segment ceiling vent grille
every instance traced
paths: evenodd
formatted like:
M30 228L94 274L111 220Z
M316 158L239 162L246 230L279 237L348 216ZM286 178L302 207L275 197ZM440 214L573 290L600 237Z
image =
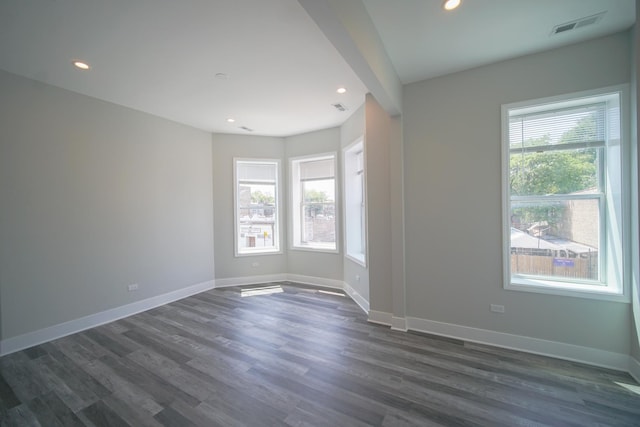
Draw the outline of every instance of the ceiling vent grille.
M245 126L240 126L239 128L248 132L253 132L254 130Z
M594 24L600 21L606 12L606 10L597 14L585 17L572 21L561 24L554 27L551 32L551 35L555 35Z
M344 104L340 103L339 103L332 104L333 107L337 109L337 110L342 112L347 111L347 108Z

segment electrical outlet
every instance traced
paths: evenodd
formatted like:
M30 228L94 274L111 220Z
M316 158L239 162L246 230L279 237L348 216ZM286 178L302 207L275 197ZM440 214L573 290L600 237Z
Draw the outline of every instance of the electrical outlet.
M137 283L133 283L128 285L128 291L137 291L139 289L139 285Z
M499 313L503 313L505 312L505 308L504 305L491 304L491 312Z
M361 276L357 275L355 277L356 282L359 282L360 281L360 277Z

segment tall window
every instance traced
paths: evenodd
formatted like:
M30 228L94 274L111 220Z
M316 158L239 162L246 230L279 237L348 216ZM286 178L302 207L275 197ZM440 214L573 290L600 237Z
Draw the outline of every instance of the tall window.
M335 177L336 165L336 155L333 153L319 156L291 159L292 227L292 244L293 248L316 250L337 251L336 236L336 181Z
M236 255L248 255L270 253L280 252L279 225L280 212L279 193L279 160L256 160L234 159L235 233Z
M366 263L366 232L365 209L365 182L364 159L364 145L362 139L359 140L345 148L343 152L344 166L344 195L345 217L345 248L346 256L364 266Z
M505 287L586 296L601 294L620 295L623 291L623 216L622 211L623 179L621 125L620 121L621 91L608 93L589 92L565 97L503 106L503 150L505 265Z

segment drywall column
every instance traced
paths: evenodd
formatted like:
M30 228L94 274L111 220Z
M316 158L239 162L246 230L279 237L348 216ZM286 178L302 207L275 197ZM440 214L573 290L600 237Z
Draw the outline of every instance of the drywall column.
M400 114L402 106L402 85L391 62L374 25L370 18L366 9L361 0L298 0L333 45L366 86L382 107L386 111L393 116Z
M639 211L639 197L640 183L638 169L640 162L640 153L638 149L638 128L640 121L640 112L638 108L638 99L640 95L640 88L638 84L640 69L640 33L637 23L632 32L631 54L632 60L631 84L632 88L631 105L631 148L632 158L636 159L635 163L632 168L632 222L632 234L634 238L632 245L632 284L632 310L633 314L631 333L631 352L630 369L633 375L640 381L640 252L639 248L640 232L638 225ZM636 0L636 24L640 17L640 0Z
M391 325L392 329L407 330L407 325L405 317L406 305L405 297L404 252L404 185L402 133L402 125L401 116L390 118L390 138L389 142L390 150L389 160L390 166L390 182L391 248L392 276L392 297L393 301Z
M390 324L393 310L392 279L392 248L390 180L390 152L391 120L389 116L372 95L368 93L365 103L365 147L367 206L368 241L370 308L369 317L371 321L379 323Z

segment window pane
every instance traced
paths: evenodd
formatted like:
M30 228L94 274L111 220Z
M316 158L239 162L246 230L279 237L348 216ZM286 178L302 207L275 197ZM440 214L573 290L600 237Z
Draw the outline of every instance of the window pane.
M512 196L525 196L559 194L592 193L598 192L598 181L599 148L534 152L511 152L510 159L510 188Z
M252 250L248 248L256 248L273 249L277 247L274 239L276 220L276 189L275 184L260 184L244 183L240 182L238 189L238 212L239 228L238 245L239 251Z
M302 182L303 196L303 232L302 241L306 243L329 243L328 248L335 248L335 186L334 179L325 179L321 180L307 181Z
M326 179L307 181L302 181L303 191L303 199L304 203L315 202L335 202L335 189L334 178Z
M577 279L598 281L600 277L598 257L599 253L599 208L600 198L595 198L537 202L511 202L511 234L510 241L511 271L512 275L532 275L555 279Z

